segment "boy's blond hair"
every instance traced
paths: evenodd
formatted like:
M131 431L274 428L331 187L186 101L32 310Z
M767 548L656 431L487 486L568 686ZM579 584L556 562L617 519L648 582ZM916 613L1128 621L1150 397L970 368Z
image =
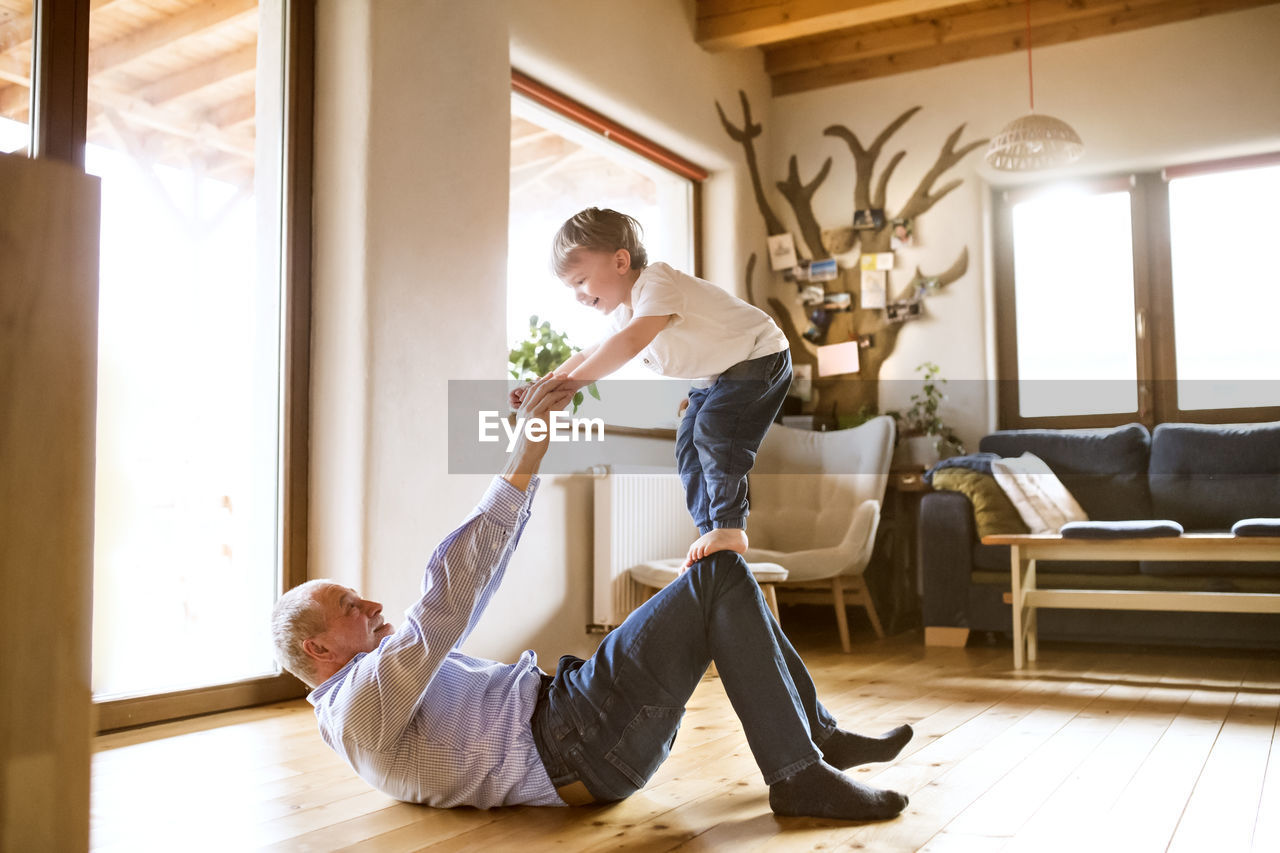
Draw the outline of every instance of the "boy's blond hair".
M573 253L578 250L600 251L611 253L623 248L628 251L631 259L630 268L636 270L647 266L647 254L642 242L642 226L632 217L613 210L592 207L584 210L567 220L558 231L553 241L552 256L552 269L559 278L566 274Z

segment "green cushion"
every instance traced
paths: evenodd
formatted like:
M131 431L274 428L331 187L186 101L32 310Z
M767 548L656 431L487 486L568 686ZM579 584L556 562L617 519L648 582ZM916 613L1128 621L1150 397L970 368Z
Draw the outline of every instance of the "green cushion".
M1004 491L997 483L992 475L957 467L937 470L933 476L932 485L935 490L947 490L960 492L969 498L975 509L975 521L979 537L1000 534L1027 534L1029 529Z

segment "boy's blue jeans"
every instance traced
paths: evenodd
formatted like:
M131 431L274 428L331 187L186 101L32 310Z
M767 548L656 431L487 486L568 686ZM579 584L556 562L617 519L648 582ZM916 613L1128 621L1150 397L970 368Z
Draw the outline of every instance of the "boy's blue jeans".
M744 528L748 512L747 477L761 442L780 410L790 385L792 370L789 349L778 353L738 363L727 370L708 389L690 389L688 406L677 430L676 459L691 516L700 533L705 534L714 528Z
M598 802L620 800L641 789L668 755L690 696L712 660L767 784L772 784L821 760L820 746L835 731L836 722L817 700L815 686L805 666L770 613L759 588L739 553L724 551L701 560L630 615L623 624L606 636L589 661L565 655L532 720L535 742L556 788L581 781Z

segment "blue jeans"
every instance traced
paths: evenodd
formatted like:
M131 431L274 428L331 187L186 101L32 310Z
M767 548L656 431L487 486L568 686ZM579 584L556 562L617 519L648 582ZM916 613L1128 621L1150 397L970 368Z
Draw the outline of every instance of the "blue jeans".
M605 638L589 661L565 655L532 720L535 742L556 788L580 780L597 801L618 801L642 788L669 754L689 698L713 660L723 685L766 782L770 785L821 760L820 745L835 732L836 721L817 700L815 686L804 664L769 611L760 590L739 553L717 552L695 564L633 613Z
M779 412L789 388L792 371L789 349L778 353L738 363L727 370L708 389L690 389L688 406L677 430L676 459L691 517L702 535L714 528L744 528L748 512L747 475L753 465L760 443Z

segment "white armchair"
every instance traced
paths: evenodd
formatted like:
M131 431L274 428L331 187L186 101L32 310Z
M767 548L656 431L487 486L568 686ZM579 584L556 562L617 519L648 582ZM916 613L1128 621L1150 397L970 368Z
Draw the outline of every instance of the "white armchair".
M777 587L783 601L833 602L843 651L851 651L845 606L853 603L865 607L877 637L884 634L863 577L873 549L896 436L893 419L883 415L853 429L819 432L772 426L762 443L750 479L750 514L747 528L750 546L745 559L779 564L788 571L788 579Z

